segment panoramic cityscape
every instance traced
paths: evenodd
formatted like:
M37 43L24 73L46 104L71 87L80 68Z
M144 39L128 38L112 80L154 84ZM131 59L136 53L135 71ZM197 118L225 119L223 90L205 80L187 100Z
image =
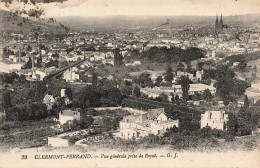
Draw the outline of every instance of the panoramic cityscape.
M66 149L87 150L107 149L125 151L133 151L140 149L166 148L171 150L218 151L239 150L250 151L259 149L260 133L260 14L240 13L233 14L218 12L200 15L195 13L173 15L175 14L153 16L148 14L144 16L139 15L137 6L137 16L132 16L128 13L101 16L96 12L95 16L81 16L77 14L56 15L48 16L48 9L43 17L44 10L36 6L43 2L22 2L31 4L32 8L7 9L12 5L12 1L1 4L5 7L0 12L1 23L0 60L0 151L19 151L30 148L42 151ZM60 8L65 10L67 2L63 2Z

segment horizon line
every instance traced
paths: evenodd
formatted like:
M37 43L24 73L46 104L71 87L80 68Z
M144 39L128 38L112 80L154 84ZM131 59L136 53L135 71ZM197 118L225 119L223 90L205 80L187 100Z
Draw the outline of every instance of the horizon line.
M222 17L228 17L237 16L254 15L260 15L260 11L259 13L255 13L239 14L224 15L221 13L217 13L214 15L189 15L191 14L187 15L183 14L179 15L150 15L134 14L116 14L100 15L66 15L62 16L58 15L54 16L43 16L43 18L56 17L56 18L59 17L115 17L120 16L137 17L182 17L180 16L185 17L216 17L216 15L220 17L222 14ZM0 10L0 11L4 11L12 13L12 12L7 10L1 9Z
M141 15L129 14L112 14L108 15L69 15L65 16L67 15L61 16L45 16L48 17L57 17L55 18L60 17L113 17L122 16L139 17L182 17L180 16L189 17L216 17L216 15L143 15L139 14ZM260 11L259 13L253 13L243 14L227 15L222 15L222 17L228 17L237 16L254 15L260 15ZM220 15L219 16L220 18Z

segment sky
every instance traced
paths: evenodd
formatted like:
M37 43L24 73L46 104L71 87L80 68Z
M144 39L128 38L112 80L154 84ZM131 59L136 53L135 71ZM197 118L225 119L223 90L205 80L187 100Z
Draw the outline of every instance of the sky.
M164 16L185 15L208 16L212 16L223 14L223 16L245 14L260 13L260 0L71 0L61 3L57 3L39 4L45 10L45 14L47 17L68 16L99 16L122 15L133 15L156 16ZM8 9L1 3L0 8L1 9L7 10L11 8L19 8L20 3L13 3ZM30 4L26 7L30 8Z

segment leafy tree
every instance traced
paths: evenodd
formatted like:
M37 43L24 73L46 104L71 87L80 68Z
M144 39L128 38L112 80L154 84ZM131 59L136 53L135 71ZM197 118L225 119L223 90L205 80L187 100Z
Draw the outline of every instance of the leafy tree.
M130 95L132 91L132 87L130 82L126 81L122 81L119 87L120 91L122 95Z
M168 49L167 47L158 47L154 46L156 47L152 47L142 53L142 58L146 58L147 60L152 62L167 63L181 61L186 63L197 59L202 58L205 56L205 52L204 52L200 49L192 47L185 50L176 47L172 47Z
M73 119L70 125L71 132L72 131L79 130L80 126L80 121L79 121L75 119Z
M97 76L94 72L92 75L92 84L95 88L97 86L98 80Z
M54 95L52 96L56 97L60 96L61 89L68 88L70 87L69 83L65 82L65 81L53 79L54 80L47 81L47 93L50 95Z
M41 81L37 81L37 82L32 83L30 88L32 95L31 99L36 101L40 101L44 98L46 91L47 90L46 85L45 83Z
M2 105L4 110L7 111L8 109L8 108L12 107L11 98L10 92L9 91L5 91L2 96Z
M135 85L132 92L132 95L136 97L140 97L141 93L140 92L140 88L136 85Z
M199 93L197 92L196 91L192 97L193 100L197 101L201 99L202 95Z
M79 108L85 108L89 106L94 107L99 107L101 105L100 100L101 96L99 92L95 87L91 86L85 86L76 93L75 96L73 104L75 105L75 101L76 101Z
M162 76L158 76L156 79L155 85L158 87L162 84L161 83L163 80Z
M162 102L168 102L168 95L164 94L166 93L162 93L159 95L159 99L160 98Z
M229 120L227 124L228 133L231 135L235 135L238 130L239 124L238 126L237 118L233 113L229 113Z
M54 67L58 68L59 66L59 61L57 60L50 60L49 62L45 64L45 67Z
M176 93L175 98L175 102L178 102L180 98L179 97Z
M67 89L66 87L65 93L67 97L71 100L72 100L73 96L73 92L71 88L72 87L68 87Z
M168 65L166 72L165 78L164 76L165 81L170 82L168 83L172 84L173 77L174 77L172 69L170 65Z
M70 47L72 48L67 48L66 50L67 54L68 54L74 50L74 47Z
M249 107L249 100L246 94L245 96L244 102L244 106L247 110Z
M90 125L91 127L91 123L92 124L94 120L92 116L84 115L81 117L80 124L81 129L85 129L89 127Z
M11 55L14 55L14 51L11 50L6 47L3 49L3 55L2 56L3 58L7 58Z
M169 94L171 95L171 102L174 103L176 102L175 97L175 95L173 93Z
M219 96L225 103L223 104L227 105L230 102L234 101L239 97L244 94L245 91L247 87L247 82L245 81L239 80L235 78L235 74L232 68L231 70L228 65L218 65L217 68L216 73L214 78L217 80L214 85L215 86L217 91L216 92L217 96Z
M1 83L13 84L15 80L19 78L19 75L14 72L10 73L4 73L0 75L0 77Z
M64 97L59 97L61 98L58 98L54 105L54 108L57 109L58 114L61 110L62 111L66 109L66 105Z
M20 113L20 109L17 107L11 107L11 109L10 107L8 111L6 111L6 118L7 120L16 121L18 120L18 114Z
M205 89L202 94L202 97L203 99L208 101L212 99L212 95L209 89Z
M143 73L141 74L140 74L136 82L137 83L142 87L152 87L153 85L153 83L150 77L150 74L148 73Z
M111 88L107 89L107 98L111 100L111 102L112 102L114 103L109 106L115 106L121 104L122 98L121 94L119 89L114 87L109 87Z
M32 67L32 60L30 56L29 59L22 67L22 69L31 69Z
M181 76L181 78L179 82L180 82L182 90L182 98L184 101L188 101L187 100L189 96L189 91L188 93L190 86L190 81L188 76L183 76L185 75Z
M177 65L177 71L180 70L180 71L184 71L185 66L180 62L178 62Z
M241 60L243 61L239 62L238 66L236 68L241 71L244 72L245 71L247 66L247 62L245 60Z
M123 65L123 58L122 53L121 53L119 48L116 48L114 51L114 66L119 66Z

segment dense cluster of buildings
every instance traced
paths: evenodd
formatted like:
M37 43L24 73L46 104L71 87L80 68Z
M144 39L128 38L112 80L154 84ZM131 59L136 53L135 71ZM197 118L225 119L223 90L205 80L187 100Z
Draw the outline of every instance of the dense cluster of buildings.
M159 97L162 93L166 94L168 97L169 101L171 101L172 97L178 95L180 99L181 97L182 99L182 90L181 85L174 85L171 87L155 87L151 88L149 87L141 88L140 91L142 93L145 95L146 95L151 98L155 98ZM190 96L192 96L197 93L200 94L202 94L207 88L213 96L216 92L216 88L214 86L198 83L194 84L190 84L190 87L188 92Z
M72 32L65 36L54 38L45 38L52 35L51 34L45 33L39 35L38 39L35 39L33 34L24 34L14 33L10 34L10 38L5 40L5 45L1 46L0 53L2 53L10 50L9 54L4 57L5 69L0 71L20 70L22 65L32 59L36 66L40 60L40 63L44 69L51 62L57 60L60 62L68 62L86 59L92 62L100 62L104 64L109 64L114 65L117 60L114 60L114 55L113 51L116 47L120 49L120 53L123 57L128 55L129 51L133 49L137 50L141 52L155 46L168 48L173 46L185 49L189 47L197 47L206 51L206 56L212 59L216 59L217 54L224 53L225 55L240 54L260 51L260 38L258 28L249 28L228 26L224 24L224 20L221 15L220 20L216 19L214 29L215 33L208 34L203 36L199 35L195 27L185 28L187 29L171 28L171 32L165 32L159 29L148 31L141 30L133 32L118 32L108 33L96 32L90 33ZM44 70L40 69L41 73L45 73ZM37 66L33 67L37 70Z

